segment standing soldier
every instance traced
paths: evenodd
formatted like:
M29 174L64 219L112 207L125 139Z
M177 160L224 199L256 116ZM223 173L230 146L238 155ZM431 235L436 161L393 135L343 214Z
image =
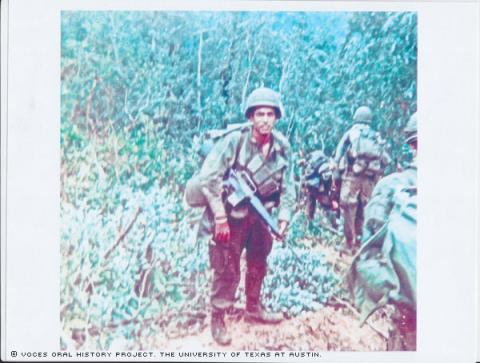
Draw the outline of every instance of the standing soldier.
M283 135L274 130L277 120L283 116L283 107L278 93L268 88L261 87L253 91L248 97L244 114L252 126L228 134L224 139L217 142L205 160L199 174L199 183L207 202L207 207L199 229L201 235L213 235L209 248L210 262L214 272L211 293L212 314L211 319L211 335L217 343L223 345L230 345L231 339L224 321L225 311L234 305L235 295L240 279L240 259L242 251L246 249L247 272L245 277L246 305L245 320L250 322L271 323L279 323L283 315L266 312L260 302L261 287L267 270L267 259L272 247L272 235L268 227L248 202L241 203L233 207L228 201L229 194L222 185L232 170L243 178L268 212L278 207L279 234L284 235L290 219L295 200L295 191L293 181L293 170L289 143Z
M340 199L340 206L344 220L344 230L346 242L345 251L353 254L360 244L363 221L364 208L370 197L375 184L390 160L384 149L384 143L379 134L371 127L372 113L369 107L361 106L355 111L353 119L354 124L342 137L337 147L334 157L338 170L336 178L341 180Z
M416 350L416 244L417 174L416 154L417 150L417 116L414 112L404 130L405 141L410 147L413 157L409 165L403 171L394 173L382 178L374 188L371 199L365 209L365 219L364 232L361 251L354 261L348 275L349 287L355 301L365 319L380 307L386 304L393 304L395 309L391 317L393 327L389 332L387 350Z
M403 171L391 174L381 179L374 189L371 199L365 209L365 223L363 229L363 240L365 241L378 231L387 221L393 206L393 195L395 191L395 187L399 186L405 188L411 187L416 188L417 182L417 164L416 160L417 150L417 115L415 112L410 118L404 130L405 139L405 143L409 145L412 158L408 165Z

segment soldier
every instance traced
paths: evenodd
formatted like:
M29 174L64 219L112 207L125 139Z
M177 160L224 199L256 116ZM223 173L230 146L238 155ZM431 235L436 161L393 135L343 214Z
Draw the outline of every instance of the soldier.
M394 186L411 187L416 187L417 183L417 166L416 162L417 146L417 114L415 113L410 117L409 121L404 129L405 141L410 147L412 155L412 160L403 171L391 174L381 179L376 186L374 190L370 201L365 209L365 223L363 229L363 241L366 241L382 227L387 221L393 206L393 202L392 198L395 190Z
M290 147L286 138L274 129L276 122L284 113L279 93L267 88L262 87L255 90L249 95L244 112L245 116L251 123L251 127L230 133L216 144L205 160L199 174L199 182L208 203L200 228L200 235L214 234L209 246L210 263L214 273L211 294L212 313L211 318L211 335L217 343L223 345L230 345L231 339L224 321L225 311L234 305L235 295L240 279L240 256L245 247L246 253L247 269L245 279L246 301L245 320L250 322L271 323L279 323L283 315L270 313L264 310L260 301L261 288L267 269L267 257L271 251L273 238L268 228L247 202L233 208L226 201L227 196L221 184L231 169L245 174L265 208L270 211L277 206L280 234L284 235L290 219L295 200L295 194Z
M395 246L393 257L398 270L403 272L399 277L400 285L399 290L403 298L394 303L395 309L392 318L393 328L389 332L389 339L387 343L388 350L416 350L416 344L416 234L416 217L402 220L400 239L395 233L388 233L386 237L392 239ZM364 242L378 232L381 227L391 220L392 210L398 197L397 193L407 192L416 194L417 182L417 165L416 161L417 147L417 114L413 113L404 130L405 141L410 147L413 157L411 162L403 171L392 174L380 180L373 192L372 197L365 210Z
M317 202L319 202L321 208L334 228L337 228L337 218L339 218L338 197L336 186L333 179L333 174L335 167L332 158L326 156L322 150L317 150L308 155L307 160L301 160L302 165L306 164L303 180L303 186L306 190L307 196L307 215L310 220L313 220L315 213Z
M391 317L393 329L390 329L387 344L387 350L416 350L416 199L417 177L416 155L417 151L417 116L414 112L404 130L405 140L410 147L413 157L408 167L402 171L391 174L381 179L375 187L370 200L365 209L365 221L361 249L358 256L353 262L347 279L356 304L360 309L365 319L378 308L386 304L393 304L394 311Z
M371 127L372 113L369 107L361 106L355 111L353 119L354 125L343 135L337 147L334 158L337 169L336 179L341 182L340 197L340 208L342 212L344 221L344 230L346 242L344 251L353 254L360 244L362 229L364 208L370 197L373 189L379 177L390 160L383 147L384 142L378 133Z

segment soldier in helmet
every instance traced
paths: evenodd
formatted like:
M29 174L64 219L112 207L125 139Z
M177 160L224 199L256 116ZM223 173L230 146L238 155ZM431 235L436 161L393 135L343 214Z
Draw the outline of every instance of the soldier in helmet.
M353 125L342 137L335 152L334 159L337 168L336 179L341 182L340 199L340 206L344 221L344 229L346 244L343 251L353 254L360 244L362 230L364 209L371 195L373 188L390 159L383 147L384 142L378 133L371 127L372 113L369 107L361 106L355 112L353 118Z
M416 187L417 173L417 165L416 161L417 149L417 115L415 111L410 118L403 132L405 136L405 143L409 145L412 155L412 159L403 171L391 174L381 179L375 187L370 200L365 209L365 223L363 229L363 240L367 240L371 236L377 232L380 227L384 225L387 220L393 206L392 198L394 191L394 186L411 187Z
M216 144L205 160L199 174L200 185L208 203L200 228L200 235L213 235L209 246L210 262L214 273L211 294L211 335L218 344L227 345L232 341L224 321L225 311L234 305L235 295L240 279L240 257L244 248L246 252L247 269L245 279L246 301L245 320L250 322L269 323L279 323L283 315L270 313L264 310L260 300L261 287L267 270L267 257L271 251L273 239L269 229L248 204L241 204L233 208L226 201L226 193L222 186L222 182L230 169L246 173L251 183L255 184L256 194L268 211L278 207L278 215L280 234L284 234L290 220L295 200L295 194L290 147L285 137L274 129L277 120L284 115L283 107L278 93L268 88L262 87L253 91L248 97L244 111L245 117L251 122L251 127L230 133Z
M394 305L394 312L391 317L393 327L389 332L389 338L387 344L387 350L416 350L416 344L416 212L417 168L416 160L417 148L417 114L413 113L404 129L405 141L409 146L413 156L409 165L400 172L393 173L381 179L375 187L370 200L365 209L365 222L363 230L362 247L361 255L367 256L369 252L379 248L383 251L388 251L386 246L390 246L386 257L382 258L382 266L389 266L391 261L391 273L385 274L378 270L378 278L370 271L370 277L373 281L364 289L358 278L353 290L360 293L357 298L365 306L378 304L379 296L383 295L390 297L385 301ZM374 302L368 297L368 293L362 294L362 289L372 292L375 297Z

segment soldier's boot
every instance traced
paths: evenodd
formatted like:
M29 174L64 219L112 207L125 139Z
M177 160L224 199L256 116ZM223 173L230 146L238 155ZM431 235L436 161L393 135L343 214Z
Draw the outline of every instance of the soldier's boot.
M211 318L211 333L214 340L220 345L225 346L230 344L232 339L227 329L224 319L225 314L225 310L213 308Z
M244 320L249 323L273 324L279 324L283 319L283 314L279 313L267 312L260 304L250 305L252 304L247 304L246 312L245 313Z
M266 263L264 262L258 263L252 262L247 265L247 271L245 284L245 288L247 297L246 308L244 319L247 322L251 323L255 322L265 324L275 324L280 323L283 319L283 314L273 313L265 311L260 302L261 289L266 271Z

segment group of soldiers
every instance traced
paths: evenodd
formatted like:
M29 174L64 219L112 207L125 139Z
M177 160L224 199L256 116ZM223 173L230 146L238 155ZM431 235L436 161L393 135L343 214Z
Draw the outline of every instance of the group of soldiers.
M240 260L242 252L246 249L246 264L245 289L246 297L245 320L251 322L274 324L282 321L282 315L266 311L260 300L262 284L267 271L267 259L275 239L280 240L285 236L295 207L296 197L292 152L288 140L274 127L284 113L280 95L272 89L262 87L254 90L247 99L243 112L249 123L227 134L213 145L192 185L187 185L186 198L190 205L206 207L199 228L199 236L208 236L210 265L213 270L213 280L211 290L211 335L219 345L230 345L231 336L225 322L225 313L234 306L236 293L240 280ZM353 125L341 139L335 152L325 169L330 172L326 192L339 194L339 204L333 197L333 207L340 207L344 222L345 250L354 251L370 236L388 220L390 204L388 186L388 176L381 180L384 168L392 161L384 150L379 134L371 128L372 112L368 107L362 106L353 115ZM406 129L407 135L406 141L416 150L416 116L413 115ZM391 177L405 179L404 183L415 183L416 170L413 162L409 170ZM365 148L377 157L371 160L360 160L359 156ZM265 217L277 208L278 224ZM234 183L228 182L233 177ZM367 136L359 139L359 135Z

